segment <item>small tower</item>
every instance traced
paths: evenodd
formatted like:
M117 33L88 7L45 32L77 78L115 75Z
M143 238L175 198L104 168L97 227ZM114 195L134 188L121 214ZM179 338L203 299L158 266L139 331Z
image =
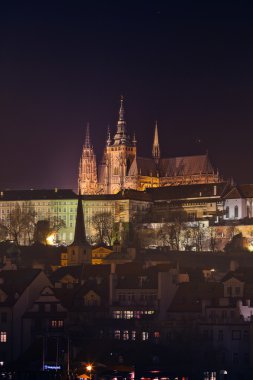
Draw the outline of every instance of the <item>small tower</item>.
M91 263L91 248L90 244L86 241L86 235L84 219L83 209L81 196L79 194L77 209L76 220L74 240L72 244L67 247L68 265L79 265L85 263Z
M78 191L82 194L93 194L97 193L97 172L96 159L90 137L90 127L88 122L86 129L85 141L83 146L82 155L80 162L79 170L78 187Z
M156 165L158 165L159 164L160 156L159 137L158 139L158 127L157 120L155 126L154 138L153 142L152 155L155 161Z

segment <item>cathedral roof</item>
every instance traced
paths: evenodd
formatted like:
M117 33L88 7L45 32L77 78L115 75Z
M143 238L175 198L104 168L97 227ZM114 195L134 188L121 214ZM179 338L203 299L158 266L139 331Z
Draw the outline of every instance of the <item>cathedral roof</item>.
M132 164L127 175L132 176L138 175L149 176L156 176L157 172L157 170L155 162L153 158L136 157L132 163Z
M187 176L199 174L213 174L214 171L212 166L207 155L196 155L192 156L188 156L169 158L164 158L159 160L159 166L160 176L164 177Z
M152 158L137 157L132 163L128 173L129 176L139 175L148 176L156 176L158 170L161 177L167 177L188 176L200 174L213 174L214 170L211 164L207 155L196 155L194 156L186 156L170 158L164 158L159 160L159 164L158 168L154 159Z

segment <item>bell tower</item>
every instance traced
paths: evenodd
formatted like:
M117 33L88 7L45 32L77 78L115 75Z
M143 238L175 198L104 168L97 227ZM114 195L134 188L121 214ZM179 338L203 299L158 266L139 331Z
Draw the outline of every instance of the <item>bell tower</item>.
M96 159L90 137L90 127L88 122L86 129L86 133L85 140L82 151L82 155L80 160L79 171L78 186L78 190L80 194L93 194L97 193L97 172Z

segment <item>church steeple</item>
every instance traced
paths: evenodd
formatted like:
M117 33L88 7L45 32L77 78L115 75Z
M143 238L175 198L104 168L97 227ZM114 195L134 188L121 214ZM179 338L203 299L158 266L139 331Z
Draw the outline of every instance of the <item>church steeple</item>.
M160 149L159 145L158 130L158 125L157 120L155 126L154 138L153 142L152 155L156 163L157 164L158 164L160 157Z
M84 218L82 202L81 196L79 194L77 209L76 220L75 231L74 240L72 244L75 245L85 245L87 244L85 228Z
M68 261L68 265L79 265L85 263L91 263L92 259L91 248L90 244L87 242L86 237L84 217L82 202L82 198L79 193L77 208L76 221L74 238L73 243L68 246L67 249Z

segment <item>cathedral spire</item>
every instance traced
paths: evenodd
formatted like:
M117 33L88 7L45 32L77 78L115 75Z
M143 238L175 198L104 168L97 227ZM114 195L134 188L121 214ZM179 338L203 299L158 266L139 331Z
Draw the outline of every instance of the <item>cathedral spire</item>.
M123 103L124 99L123 95L121 95L120 104L119 117L119 121L123 121L124 123L124 112L125 114Z
M106 139L107 146L110 146L112 141L111 140L110 126L108 126L107 133L107 141Z
M86 133L84 145L85 148L91 148L91 144L90 133L90 125L88 122L86 128Z
M160 149L159 145L158 130L158 125L157 120L155 126L154 138L153 142L152 155L156 163L157 164L158 164L160 157Z
M121 144L127 144L128 142L128 138L126 132L126 131L125 112L123 103L124 99L122 95L120 101L119 118L117 124L117 129L116 133L114 137L114 144L118 145Z

